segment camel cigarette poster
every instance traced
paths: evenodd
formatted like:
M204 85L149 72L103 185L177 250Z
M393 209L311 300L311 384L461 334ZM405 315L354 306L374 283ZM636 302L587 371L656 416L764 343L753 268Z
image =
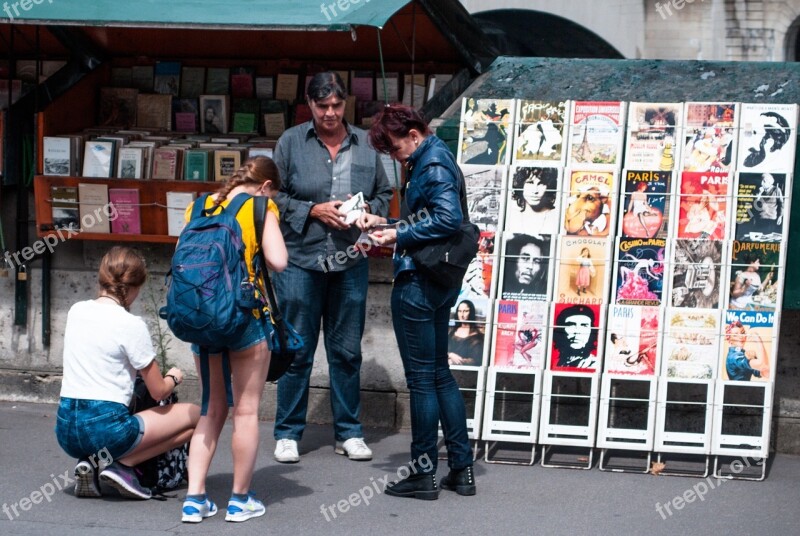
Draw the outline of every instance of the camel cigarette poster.
M569 170L569 192L564 204L563 229L565 234L579 236L592 236L603 237L612 235L615 213L613 209L615 207L614 198L616 179L616 171Z

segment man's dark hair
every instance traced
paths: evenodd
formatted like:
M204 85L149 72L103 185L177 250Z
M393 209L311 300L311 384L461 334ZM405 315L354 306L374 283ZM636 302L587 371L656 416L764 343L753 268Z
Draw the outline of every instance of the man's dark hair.
M505 263L504 288L511 292L521 292L533 294L546 294L547 288L549 265L550 235L535 236L524 234L515 234L506 242L504 251ZM522 248L528 244L532 244L538 247L542 254L540 258L540 269L535 275L532 282L523 288L519 288L518 282L515 276L516 269Z
M512 198L516 203L520 210L524 212L526 205L522 190L527 180L533 176L537 176L539 181L544 184L547 190L543 196L538 208L545 210L555 209L557 189L558 172L556 168L520 167L517 170L512 180Z
M333 95L343 100L347 100L347 93L346 86L340 75L336 72L332 71L316 73L310 81L307 89L306 96L309 101L321 101Z

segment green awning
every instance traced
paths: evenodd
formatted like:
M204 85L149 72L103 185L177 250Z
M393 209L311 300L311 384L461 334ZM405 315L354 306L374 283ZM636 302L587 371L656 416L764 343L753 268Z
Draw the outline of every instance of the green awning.
M237 27L259 29L344 29L359 25L382 28L390 18L410 0L130 0L14 0L3 3L0 22L18 23L111 26L225 28Z

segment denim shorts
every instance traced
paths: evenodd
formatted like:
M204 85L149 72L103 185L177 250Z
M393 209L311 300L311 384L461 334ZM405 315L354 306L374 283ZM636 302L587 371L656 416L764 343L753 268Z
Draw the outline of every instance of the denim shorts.
M261 319L252 317L250 322L238 343L228 348L229 351L238 351L245 350L267 339L264 331L264 327ZM226 348L222 347L211 347L208 352L212 354L220 353ZM191 350L195 355L200 355L200 347L195 344L191 344Z
M82 459L94 455L102 457L99 453L105 449L104 456L119 459L131 452L141 441L144 434L144 423L140 415L131 415L127 407L121 403L107 401L75 399L62 397L57 413L56 436L59 444L64 451L73 458Z

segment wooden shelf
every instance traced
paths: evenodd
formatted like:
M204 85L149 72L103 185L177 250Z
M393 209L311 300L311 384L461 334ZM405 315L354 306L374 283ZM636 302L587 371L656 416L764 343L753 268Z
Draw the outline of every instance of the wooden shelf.
M126 179L112 178L92 178L36 175L34 179L34 189L37 236L41 238L46 236L55 235L63 239L90 240L124 242L176 243L178 237L168 235L166 204L166 192L171 191L203 193L216 191L222 183L206 182ZM65 231L59 232L53 229L51 186L66 186L77 187L79 183L93 183L106 184L113 188L137 188L140 193L141 234L97 233L77 233L70 235Z

